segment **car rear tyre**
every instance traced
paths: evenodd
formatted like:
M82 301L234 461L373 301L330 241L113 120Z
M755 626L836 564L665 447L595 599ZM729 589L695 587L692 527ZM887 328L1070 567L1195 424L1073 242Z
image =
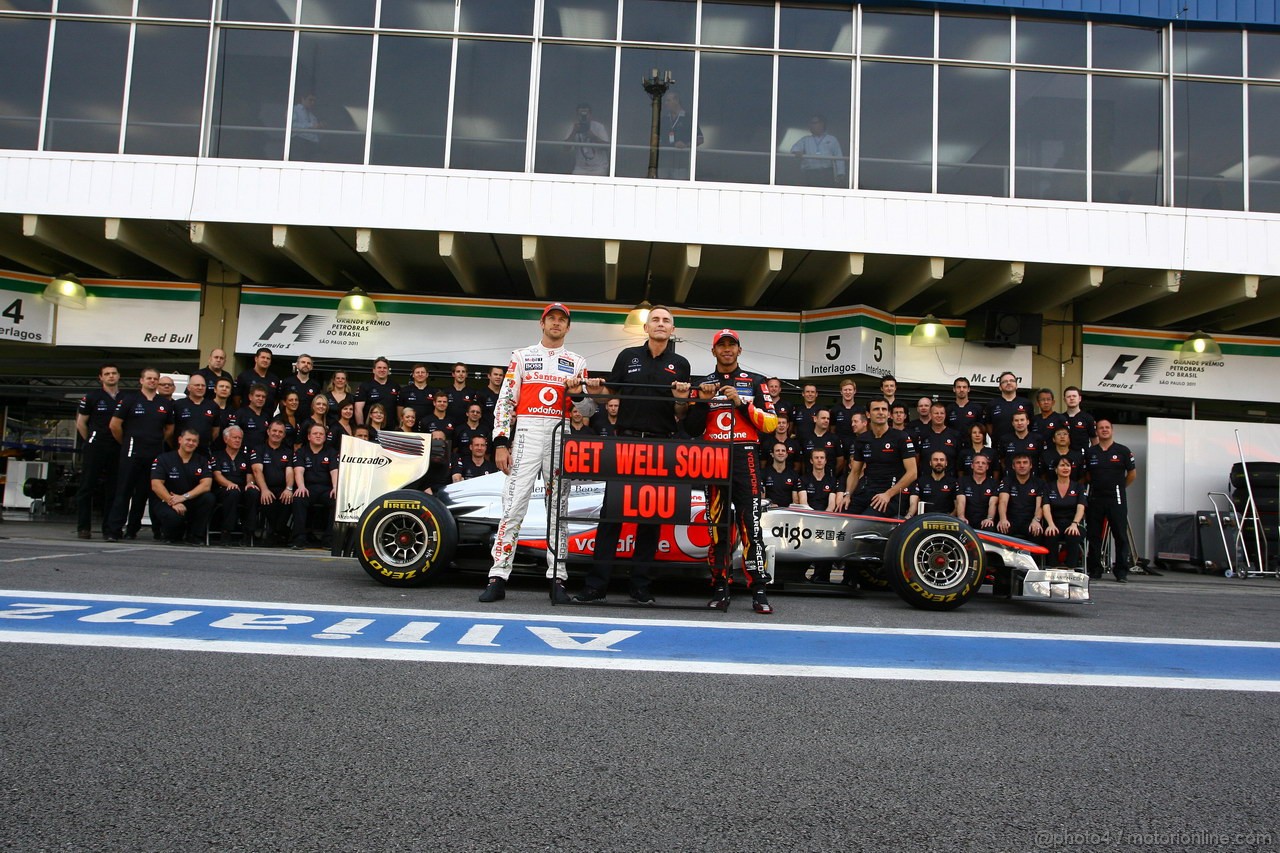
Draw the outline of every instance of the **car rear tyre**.
M389 586L404 587L418 586L449 567L457 545L457 529L455 520L444 504L434 497L415 490L399 490L382 495L368 506L357 523L357 557L363 569L377 581Z
M904 521L893 531L886 544L884 563L889 583L903 600L915 607L930 610L949 610L961 606L979 587L985 572L985 556L980 540L968 525L952 516L937 514L929 514Z

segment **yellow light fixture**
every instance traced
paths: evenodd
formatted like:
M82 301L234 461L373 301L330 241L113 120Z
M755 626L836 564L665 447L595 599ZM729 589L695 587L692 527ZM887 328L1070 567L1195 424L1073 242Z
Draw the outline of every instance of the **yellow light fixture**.
M1221 347L1211 336L1201 330L1197 331L1181 344L1178 349L1179 358L1186 361L1211 361L1220 359L1224 356Z
M652 305L646 298L628 312L624 324L624 329L629 333L637 334L642 333L647 322Z
M345 321L356 320L372 321L378 319L378 314L375 303L361 287L356 286L346 293L339 301L336 314L336 319Z
M916 347L938 347L945 346L950 342L949 334L946 328L931 312L923 318L914 326L910 338L910 345Z
M53 278L42 293L45 300L65 308L82 309L86 308L87 300L87 295L85 287L75 275L69 273Z

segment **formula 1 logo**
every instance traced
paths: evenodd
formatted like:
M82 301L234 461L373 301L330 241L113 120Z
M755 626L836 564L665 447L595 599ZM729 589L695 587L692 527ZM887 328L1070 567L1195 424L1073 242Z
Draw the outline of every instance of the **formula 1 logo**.
M1123 354L1118 356L1109 370L1103 378L1103 382L1115 381L1117 377L1123 374L1132 375L1136 383L1140 384L1152 382L1156 376L1162 373L1171 359L1152 356L1144 357L1137 367L1131 371L1129 364L1138 359L1138 355Z
M322 315L283 313L279 313L258 336L258 342L270 341L279 334L281 343L315 342L325 321Z

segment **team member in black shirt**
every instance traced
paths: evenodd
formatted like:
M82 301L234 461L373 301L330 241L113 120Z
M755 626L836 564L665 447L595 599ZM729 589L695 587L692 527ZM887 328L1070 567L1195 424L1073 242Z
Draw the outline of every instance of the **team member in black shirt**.
M1006 472L1012 470L1011 463L1014 453L1027 453L1032 461L1032 472L1035 473L1038 469L1040 458L1045 446L1044 439L1029 430L1029 416L1021 411L1012 415L1012 431L1004 436L1001 445L1003 451L1002 460L1003 467Z
M310 355L303 354L298 356L295 362L295 373L282 380L280 390L282 395L291 390L296 391L299 397L299 412L306 413L310 411L311 401L324 393L322 384L313 375L314 361Z
M327 545L332 526L337 489L338 469L338 452L327 444L326 429L320 425L313 425L306 437L306 442L296 453L294 459L293 536L292 549L299 550L305 547L308 539L307 522L308 511L315 506L323 508L321 542Z
M1091 445L1097 443L1097 435L1096 422L1093 416L1081 409L1082 397L1080 389L1075 386L1069 386L1064 391L1064 400L1066 407L1063 417L1071 432L1071 443L1073 448L1082 451Z
M839 481L834 472L828 468L827 453L822 447L815 447L809 453L809 463L810 471L802 476L793 496L794 503L806 505L815 510L834 512L838 509L841 491Z
M160 454L153 463L150 476L152 496L150 511L151 518L168 544L201 546L205 544L209 518L215 503L212 493L212 473L208 456L198 451L199 437L196 430L187 428L178 435L178 449Z
M1104 571L1101 560L1104 524L1109 528L1115 544L1115 563L1113 570L1116 581L1123 583L1127 580L1131 550L1128 532L1127 503L1127 488L1136 480L1136 466L1133 452L1125 446L1114 442L1113 424L1108 418L1099 418L1096 423L1098 443L1085 450L1085 462L1089 480L1087 519L1088 553L1088 571L1091 578L1101 578Z
M262 385L266 392L266 397L262 407L269 415L274 413L281 384L280 379L269 370L273 359L272 351L261 347L255 354L254 365L237 376L235 391L235 407L247 406L253 385Z
M91 391L81 398L77 408L76 427L82 442L82 460L81 477L77 494L77 536L82 539L91 539L93 497L101 486L103 498L103 535L107 532L106 524L117 487L117 476L120 457L120 446L110 430L110 421L116 409L120 374L117 365L103 364L98 371L99 388Z
M947 458L947 470L954 474L958 469L959 456L963 442L961 435L946 425L946 405L940 402L935 402L930 405L930 422L928 427L921 430L916 441L919 459L928 462L933 452L941 451Z
M426 433L441 432L451 445L457 432L455 423L448 413L448 396L446 391L436 390L434 397L434 407L425 420L419 421L418 427L420 431Z
M802 403L792 408L792 421L798 435L811 426L813 414L820 408L824 408L818 402L818 391L817 386L811 383L805 383L802 387Z
M184 430L193 429L199 437L199 452L206 457L211 453L214 439L220 427L220 410L214 402L206 396L207 387L204 378L198 375L194 375L189 378L187 388L187 396L173 402L174 418L174 432L179 435Z
M999 458L995 450L986 445L986 432L984 424L976 423L970 425L967 435L967 439L958 457L958 467L961 475L971 473L974 458L979 455L985 456L989 462L987 470L990 476L997 476Z
M494 366L489 368L486 374L487 386L479 392L479 400L483 409L482 421L486 426L488 432L492 432L496 408L502 383L505 376L505 370L501 367Z
M942 450L936 450L929 455L929 469L927 475L916 479L910 489L908 517L925 513L933 513L954 514L959 487L957 479L950 473L950 464L947 456Z
M908 505L903 496L917 476L917 462L914 444L906 434L888 426L888 404L883 400L873 400L869 406L870 428L858 438L850 455L850 466L845 496L842 503L850 513L886 517L900 517Z
M856 382L850 378L846 378L840 381L840 398L830 409L831 427L841 438L847 447L855 433L853 425L853 415L860 413L866 413L866 408L856 401L857 387Z
M466 363L458 362L453 365L451 373L452 384L445 389L448 400L448 416L455 423L461 423L465 418L466 406L471 403L480 401L480 392L467 386L468 370Z
M116 494L104 530L104 538L110 541L136 538L151 493L150 482L151 464L162 451L172 431L172 401L156 393L160 374L155 368L144 368L141 373L139 391L120 395L109 426L110 431L120 446L119 469Z
M255 450L265 445L268 426L271 416L265 409L268 391L265 385L257 384L248 393L246 405L238 409L226 418L228 425L237 425L242 429L244 436L244 446L251 450ZM284 426L287 432L287 424Z
M251 458L254 478L259 490L260 511L266 522L264 531L268 540L274 539L277 544L283 543L290 515L295 489L294 452L283 444L287 427L282 421L274 420L268 425L266 442L262 447L252 450Z
M1059 458L1066 457L1072 464L1072 479L1076 481L1082 481L1087 473L1084 463L1084 451L1071 447L1070 427L1065 424L1059 424L1054 433L1052 439L1053 443L1042 452L1039 469L1052 476Z
M1011 470L1002 481L998 507L999 521L996 528L999 532L1022 538L1035 539L1042 535L1043 529L1040 521L1042 500L1046 490L1045 483L1032 474L1032 456L1025 452L1017 452L1012 455Z
M970 399L970 382L967 378L961 377L953 381L953 389L955 396L955 402L947 408L947 425L962 435L966 435L969 427L975 424L981 425L985 423L985 411L981 404L975 402Z
M1087 500L1084 486L1074 479L1071 459L1064 456L1059 458L1053 468L1055 475L1054 481L1049 484L1044 497L1042 508L1045 524L1045 543L1049 549L1049 559L1054 562L1061 551L1064 555L1063 565L1079 571L1082 546L1082 534L1080 526L1084 519L1087 506Z
M388 424L393 424L398 421L399 387L389 380L390 362L384 357L379 357L374 360L372 371L372 379L361 384L356 395L356 418L359 423L367 423L369 410L375 403L381 403L386 411Z
M470 440L467 454L454 462L451 468L452 482L459 482L465 479L470 479L498 472L496 464L487 457L488 441L484 435L476 434ZM589 431L583 431L590 435Z
M252 545L257 523L260 492L254 479L251 452L243 446L243 431L239 426L231 425L222 434L224 449L215 452L211 461L216 492L216 499L220 508L221 539L223 546L230 546L232 532L239 528L242 532L244 545Z
M962 477L959 481L959 492L957 498L956 515L964 520L974 529L993 529L996 523L1000 483L993 477L989 475L991 460L988 455L979 454L973 457L971 473Z
M411 372L411 382L400 388L399 403L402 408L409 408L415 411L418 423L422 423L430 414L433 408L435 391L428 385L429 373L425 365L421 364L415 364Z
M471 439L476 436L486 436L491 433L492 427L486 428L482 421L483 415L483 408L481 403L476 402L468 405L466 411L466 419L457 429L453 437L455 456L459 458L469 453Z
M779 442L773 444L767 464L763 466L761 476L761 487L765 498L775 507L785 507L791 504L800 482L800 477L792 463L787 445Z
M780 445L785 448L788 465L797 470L801 462L803 450L800 441L790 435L790 424L785 416L777 416L777 427L774 432L762 438L760 445L761 461L768 465L772 459L773 448Z
M1036 393L1037 412L1030 422L1030 430L1041 437L1046 445L1052 442L1054 432L1061 425L1066 423L1064 416L1054 412L1055 397L1051 389L1043 388Z
M1009 371L1005 371L1000 376L998 382L1001 395L986 407L986 416L994 446L1001 446L1006 435L1013 430L1012 421L1014 414L1021 412L1028 415L1028 424L1032 413L1031 401L1017 395L1017 376Z
M813 449L823 449L827 456L828 466L834 474L842 467L838 460L843 460L847 450L845 442L830 426L830 414L824 409L820 409L814 415L810 429L800 436L801 451L804 459L808 460Z
M205 378L207 390L212 394L219 379L228 379L234 388L234 377L224 369L226 362L226 352L221 348L214 348L210 354L207 365L197 370L194 375L199 375Z

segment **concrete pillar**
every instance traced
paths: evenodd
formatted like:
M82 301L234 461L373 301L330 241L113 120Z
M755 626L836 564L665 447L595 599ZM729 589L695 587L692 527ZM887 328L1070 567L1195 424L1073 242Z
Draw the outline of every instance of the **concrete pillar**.
M238 328L241 277L238 272L228 269L218 262L211 260L208 265L206 280L202 288L201 313L198 329L199 357L198 367L206 366L210 351L216 348L223 348L229 357L225 369L236 375L246 368L251 360L238 358L234 352Z

